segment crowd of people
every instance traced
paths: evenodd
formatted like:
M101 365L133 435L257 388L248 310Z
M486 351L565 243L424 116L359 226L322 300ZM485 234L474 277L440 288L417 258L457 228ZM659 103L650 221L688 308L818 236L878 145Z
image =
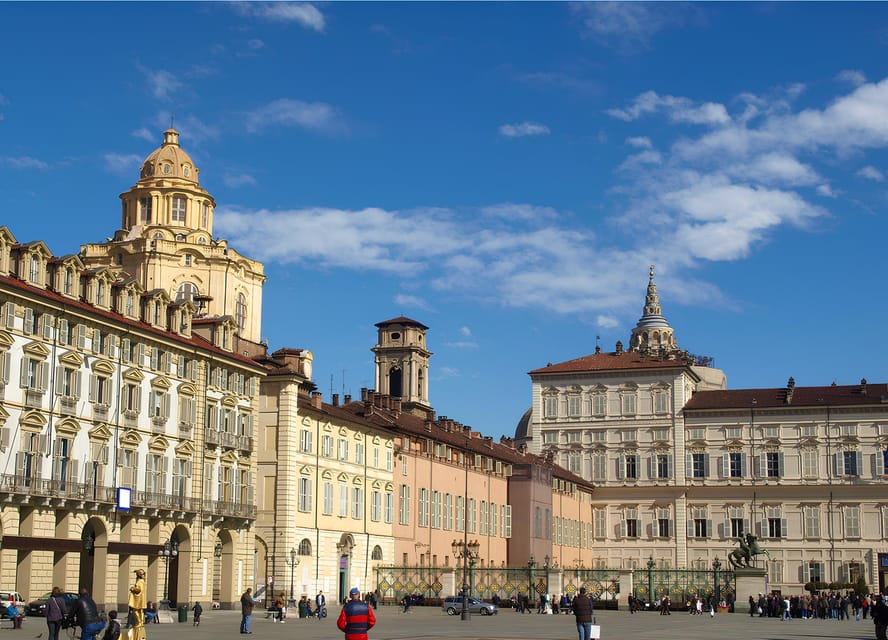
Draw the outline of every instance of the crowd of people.
M874 607L883 599L876 595L862 596L854 592L824 592L820 594L788 595L772 593L766 595L759 593L757 597L750 595L748 602L750 616L777 618L784 620L796 619L809 620L861 620L873 615Z

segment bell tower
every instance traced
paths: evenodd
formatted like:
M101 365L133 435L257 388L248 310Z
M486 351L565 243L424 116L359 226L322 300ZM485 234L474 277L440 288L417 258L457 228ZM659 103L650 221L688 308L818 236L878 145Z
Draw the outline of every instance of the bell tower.
M643 314L631 334L629 350L645 353L656 354L668 354L678 350L673 329L662 314L659 297L654 279L654 265L651 264Z
M426 347L426 332L429 328L419 322L402 316L375 324L378 330L378 341L372 350L375 354L376 373L375 378L377 392L386 395L401 399L403 409L423 418L431 408L428 397L429 360L432 354Z

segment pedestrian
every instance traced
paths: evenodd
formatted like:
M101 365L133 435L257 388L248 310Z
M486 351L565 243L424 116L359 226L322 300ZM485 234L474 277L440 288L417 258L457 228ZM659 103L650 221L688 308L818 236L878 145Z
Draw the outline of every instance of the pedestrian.
M129 588L128 605L128 623L134 628L134 632L130 634L129 640L145 640L146 636L144 625L144 611L146 608L146 592L145 571L140 568L133 570L136 576L134 584Z
M240 634L251 634L250 627L250 622L254 604L251 588L247 588L245 592L242 595L240 600L242 609L242 620L240 626Z
M337 626L345 635L345 640L368 640L368 631L376 624L375 615L367 603L360 600L360 590L354 586L349 592L349 598L341 610L337 622Z
M118 613L115 609L108 612L108 625L103 636L102 640L119 640L121 631L120 624L118 620Z
M317 619L319 622L321 618L326 616L326 599L323 591L319 591L316 597L317 615Z
M202 607L198 601L196 601L194 607L192 607L193 617L193 626L200 626L200 619L203 611Z
M885 604L884 597L880 595L876 597L875 603L871 606L870 614L875 626L876 640L888 640L886 637L886 631L888 631L888 605Z
M51 596L47 601L45 610L48 629L48 640L58 640L58 636L62 623L68 612L66 602L62 596L62 592L60 588L56 586L52 588Z
M90 596L89 591L85 588L81 588L79 597L75 602L73 608L74 625L81 627L81 640L95 640L96 636L105 626L105 622L100 620L96 603Z
M13 629L22 629L22 622L23 616L21 611L14 603L10 602L10 603L7 607L6 613L8 618L13 621Z
M573 600L571 607L575 617L578 634L578 640L591 640L591 633L593 606L590 598L586 595L586 591L585 587L580 587L579 593Z

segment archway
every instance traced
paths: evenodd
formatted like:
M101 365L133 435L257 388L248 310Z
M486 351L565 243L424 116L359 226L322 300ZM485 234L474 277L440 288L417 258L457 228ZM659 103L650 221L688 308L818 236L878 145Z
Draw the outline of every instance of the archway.
M176 549L177 553L169 555L167 578L169 588L167 597L171 607L175 607L181 596L186 602L190 602L190 591L189 570L191 559L191 538L189 530L183 525L178 525L171 534L171 547Z
M218 533L214 542L212 596L214 602L218 602L223 609L232 609L237 598L235 592L237 586L234 582L235 542L229 530L221 529Z
M81 533L81 546L78 583L79 588L86 588L100 607L104 608L106 600L107 551L108 545L107 530L103 522L97 518L90 518L83 526Z
M403 388L402 371L398 366L393 366L389 372L389 395L395 398L399 398L403 396Z
M339 554L338 581L338 602L343 602L347 597L348 592L350 588L350 562L355 543L353 536L347 533L343 533L337 546Z

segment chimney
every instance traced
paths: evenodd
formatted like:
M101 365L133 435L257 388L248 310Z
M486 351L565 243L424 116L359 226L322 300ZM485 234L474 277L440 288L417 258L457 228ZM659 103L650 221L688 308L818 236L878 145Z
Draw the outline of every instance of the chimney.
M789 377L787 385L787 390L785 400L785 405L791 405L795 384L794 377Z
M623 345L621 341L617 341L616 346L616 354L618 355L623 353Z
M339 406L339 394L332 394L332 406L337 407Z
M861 394L866 396L867 392L867 382L866 378L862 378L860 383L861 387Z
M352 398L351 394L346 394L344 397L343 405L351 404Z
M368 390L366 387L362 387L361 390L361 398L362 402L367 402L368 398Z
M595 349L595 353L596 355L601 353L601 349L600 345L596 345Z
M391 403L391 410L397 414L400 414L402 406L402 402L400 398L392 398Z
M322 392L313 392L311 396L311 405L317 409L321 409L322 405Z

